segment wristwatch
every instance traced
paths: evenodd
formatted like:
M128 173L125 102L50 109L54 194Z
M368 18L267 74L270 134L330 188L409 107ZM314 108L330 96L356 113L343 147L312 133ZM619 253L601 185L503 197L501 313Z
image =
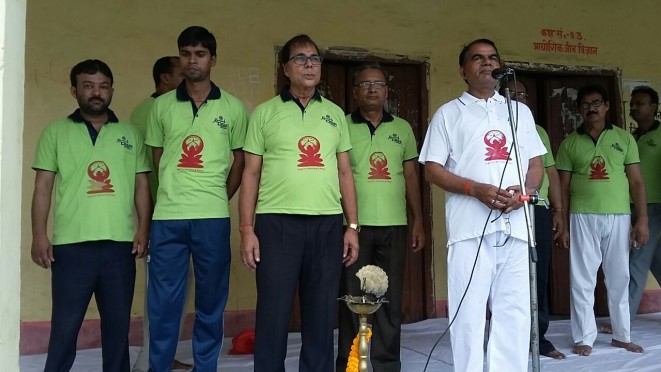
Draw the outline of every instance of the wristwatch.
M355 223L350 223L348 226L348 228L355 230L358 234L359 233L361 229L360 225L359 225Z

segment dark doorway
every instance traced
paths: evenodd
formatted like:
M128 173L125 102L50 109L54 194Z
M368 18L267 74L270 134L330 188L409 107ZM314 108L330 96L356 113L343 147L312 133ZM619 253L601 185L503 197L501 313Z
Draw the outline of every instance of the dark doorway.
M375 57L364 57L358 58L326 53L322 66L322 79L318 87L321 94L343 108L346 114L351 113L356 108L352 91L352 81L353 73L360 64L367 62L379 62L390 75L387 108L389 112L406 120L411 124L415 135L419 150L424 139L428 124L428 93L426 85L428 66L425 62L404 60L391 61ZM433 267L431 228L432 213L430 188L428 183L424 181L424 174L421 168L420 177L424 224L427 244L424 250L414 254L407 248L405 278L402 310L404 323L415 322L435 316L432 273ZM289 330L296 331L300 330L300 313L297 294ZM276 87L277 93L287 82L281 68L278 68L278 75Z

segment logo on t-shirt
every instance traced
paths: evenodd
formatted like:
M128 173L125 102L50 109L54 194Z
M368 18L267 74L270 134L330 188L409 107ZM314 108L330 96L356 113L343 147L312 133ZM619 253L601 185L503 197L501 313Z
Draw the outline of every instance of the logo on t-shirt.
M382 152L375 152L370 155L369 161L371 166L368 179L376 179L389 180L391 179L390 174L387 167L388 161L386 155Z
M589 176L589 180L598 180L609 179L609 177L606 168L606 162L602 156L595 156L592 160L590 166L591 171Z
M623 153L624 152L622 148L619 143L615 142L617 143L614 143L610 146L613 148L617 151L621 153Z
M337 127L337 123L330 117L331 116L327 114L321 117L322 120L334 127Z
M301 152L300 157L298 161L298 167L324 167L323 160L319 153L321 145L317 138L310 136L305 136L300 138L298 142L298 147Z
M395 143L399 144L400 146L402 143L402 142L398 135L395 132L388 137L388 139Z
M125 136L121 136L123 137L117 139L117 143L118 143L125 148L125 149L130 150L134 147L133 146Z
M183 168L203 168L203 162L201 153L204 147L204 143L201 137L197 135L188 135L182 142L182 151L181 158L179 161L178 167Z
M656 147L657 145L657 143L653 140L655 139L650 139L645 143L649 146L652 147Z
M219 116L213 120L213 123L217 125L219 128L223 129L227 129L228 125L223 116Z
M109 177L110 173L110 169L104 161L94 161L88 165L87 169L87 173L89 177L89 184L87 194L114 193L113 186Z
M504 160L510 160L510 154L506 145L507 141L505 134L498 130L491 130L486 133L484 137L484 141L487 147L485 157L486 155L485 161Z

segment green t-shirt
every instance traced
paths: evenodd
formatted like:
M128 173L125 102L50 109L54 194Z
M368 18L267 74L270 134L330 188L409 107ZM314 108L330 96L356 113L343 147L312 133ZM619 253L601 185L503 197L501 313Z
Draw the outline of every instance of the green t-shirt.
M625 166L639 162L638 148L633 137L629 132L609 124L605 128L596 142L580 127L563 140L558 151L556 166L558 170L572 173L570 188L570 201L569 210L573 213L608 214L630 214L630 204L628 179L625 172Z
M207 100L197 109L189 96L184 81L177 89L159 96L155 101L150 115L146 141L147 145L163 149L158 172L159 184L153 220L203 219L208 218L225 218L230 216L226 183L232 159L232 151L243 148L246 130L247 118L245 107L238 99L213 85Z
M143 137L145 137L147 129L149 115L156 97L153 95L144 100L138 105L133 110L130 117L130 122L137 127ZM158 181L157 172L151 172L149 175L149 185L152 198L155 202L158 188ZM147 149L147 155L149 163L153 164L151 149Z
M316 93L305 109L290 94L288 88L284 88L281 94L270 99L256 107L251 116L244 150L253 154L262 156L262 169L256 214L275 213L311 215L328 215L341 213L337 154L352 149L344 113L338 106Z
M348 124L351 141L353 149L349 152L358 202L359 221L363 226L394 226L407 224L406 199L406 187L403 169L403 162L414 160L418 156L414 134L409 123L402 119L385 112L382 121L372 135L373 127L357 111L346 117Z
M656 121L650 129L650 130L638 138L637 143L639 151L641 172L643 177L646 188L647 200L648 203L661 203L661 130L659 130L660 121Z
M33 169L55 172L54 230L52 243L56 245L101 240L109 240L127 242L133 241L135 231L133 215L135 180L136 174L150 171L151 167L147 159L143 137L135 127L129 123L118 121L115 115L109 109L109 120L99 132L94 145L87 127L78 110L68 117L50 124L41 135L38 141Z
M542 156L543 165L545 169L555 165L555 161L553 157L552 150L549 137L547 133L542 126L536 125L537 132L541 139L543 144L546 149L546 154ZM549 179L546 170L543 175L543 181L540 187L539 191L539 195L543 200L548 200Z

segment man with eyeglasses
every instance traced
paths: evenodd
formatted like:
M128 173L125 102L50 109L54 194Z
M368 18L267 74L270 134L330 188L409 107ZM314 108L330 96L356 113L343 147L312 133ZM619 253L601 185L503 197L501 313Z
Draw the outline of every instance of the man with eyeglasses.
M241 259L246 267L256 271L257 296L254 357L254 371L284 371L288 331L295 291L298 285L301 307L301 330L303 343L299 360L299 370L331 372L334 366L334 328L338 303L337 299L342 264L351 265L358 256L358 220L354 184L348 152L352 147L343 110L321 95L316 87L320 80L322 59L317 46L308 35L298 35L288 41L279 53L279 61L290 84L276 96L257 106L252 114L244 148L246 164L242 180L239 203L241 242ZM343 210L348 226L343 230Z
M644 245L649 238L645 187L640 169L638 149L634 137L628 132L607 122L609 103L606 89L593 85L581 88L577 95L577 103L584 123L561 142L557 157L557 168L560 175L565 221L569 221L569 229L565 229L561 238L563 247L570 250L571 331L574 344L572 352L581 356L590 355L598 333L593 310L597 272L600 265L603 269L607 290L609 311L613 329L611 345L633 352L642 353L644 348L631 342L628 293L629 277L629 241L635 247ZM630 196L635 207L635 224L631 226Z
M354 112L346 117L353 147L349 152L358 202L358 215L361 226L359 241L361 247L356 263L343 269L339 296L348 294L358 296L362 294L360 281L356 276L357 271L366 265L377 265L387 273L389 285L385 296L389 302L385 304L374 314L372 344L370 356L373 371L400 371L401 306L408 232L407 219L407 201L412 213L411 248L416 253L424 247L425 239L422 222L422 212L419 186L416 142L410 123L385 111L385 106L388 95L387 74L378 63L360 65L353 74L353 94L358 107ZM339 306L339 319L338 355L336 361L336 372L345 372L352 342L358 331L358 317L345 306Z
M452 350L455 371L483 371L484 356L485 309L488 305L492 314L487 347L487 365L489 371L527 371L530 336L530 303L528 238L516 164L512 147L513 143L506 100L495 90L497 82L490 73L502 65L494 42L487 39L478 39L465 46L459 55L460 75L468 85L466 93L439 108L433 117L420 154L420 162L425 164L426 179L446 191L446 222L448 238L448 302ZM526 106L514 101L514 111L518 110L517 141L520 145L520 157L526 194L532 194L540 187L543 175L542 156L546 151L536 131L532 114Z
M538 192L539 197L544 200L549 201L552 209L550 211L547 205L539 204L534 206L534 225L537 256L536 273L538 308L539 354L556 359L566 359L565 355L561 352L545 337L549 324L548 281L553 244L552 241L558 241L564 228L560 184L559 176L556 168L548 134L541 125L536 125L537 132L544 145L547 152L542 158L545 171L542 184ZM507 85L503 84L501 88L501 94L505 95L505 86L509 88L511 98L528 106L528 96L526 84L519 80L510 80Z

